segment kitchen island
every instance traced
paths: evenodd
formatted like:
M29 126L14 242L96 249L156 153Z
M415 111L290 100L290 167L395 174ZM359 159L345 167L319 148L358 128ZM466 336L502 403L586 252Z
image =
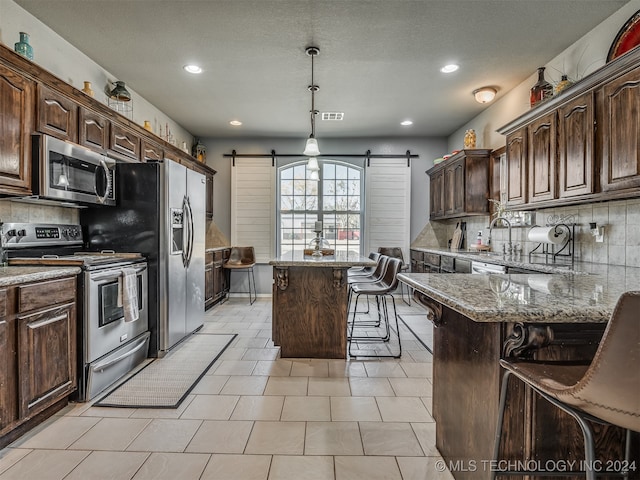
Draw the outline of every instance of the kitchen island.
M273 266L273 287L272 336L275 345L280 345L281 357L324 358L346 358L347 342L347 304L348 296L347 269L356 266L373 266L377 263L355 252L337 252L333 255L318 257L304 255L302 251L287 252L269 263Z
M623 292L638 289L640 285L640 268L609 267L604 275L493 274L489 275L412 273L399 275L400 280L414 289L414 298L428 309L428 315L434 324L433 379L433 416L436 422L436 445L456 480L490 479L502 371L498 363L500 358L516 357L590 362L617 301ZM509 386L509 394L499 458L504 460L541 462L552 461L570 462L583 460L582 435L575 421L566 414L540 398L512 376ZM603 461L624 459L624 430L596 426L596 456ZM639 456L637 446L633 456Z

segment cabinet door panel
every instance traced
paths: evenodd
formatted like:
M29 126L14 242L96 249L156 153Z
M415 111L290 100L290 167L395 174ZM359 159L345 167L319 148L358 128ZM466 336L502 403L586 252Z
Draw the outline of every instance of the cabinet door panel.
M153 160L158 161L163 160L164 156L163 150L162 148L147 141L142 141L142 157L143 161Z
M214 179L213 175L207 173L206 178L206 219L213 219L214 203L213 197L214 191Z
M526 181L526 128L521 128L507 136L506 145L506 192L505 199L508 205L521 205L527 202Z
M71 99L57 92L42 85L38 85L38 130L43 133L51 135L58 138L76 143L78 142L78 105Z
M26 79L12 70L0 65L0 193L31 194L31 141L30 136L33 129L34 95L34 83Z
M80 118L79 143L84 146L103 153L108 148L109 134L109 128L110 122L105 118L82 107L79 113Z
M589 92L560 107L558 111L558 119L559 197L563 198L594 193L594 164L593 160L594 144L594 120L593 93Z
M70 303L46 311L18 317L18 331L19 359L18 366L21 416L32 415L58 400L66 393L72 392L76 387L76 369L75 326L76 320L75 303Z
M141 141L139 137L132 132L114 123L111 127L110 140L109 145L111 150L124 155L133 159L140 160L141 156Z
M556 127L555 112L541 118L533 122L528 129L528 177L529 181L528 200L530 203L547 200L556 199Z
M430 218L436 218L444 215L444 171L440 170L431 177L430 178Z
M12 328L14 319L8 316L8 289L2 289L0 292L0 433L4 430L17 419L16 391L16 378L14 369L16 364L14 338L15 336Z
M206 264L205 267L205 306L207 306L213 301L214 293L214 277L213 264Z
M640 187L640 67L605 85L602 90L602 97L603 106L601 110L602 142L602 169L601 186L603 191L615 190L636 187Z

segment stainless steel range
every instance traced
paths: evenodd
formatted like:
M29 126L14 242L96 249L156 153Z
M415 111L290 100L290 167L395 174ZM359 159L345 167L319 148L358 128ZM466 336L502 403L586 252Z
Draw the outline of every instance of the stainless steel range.
M78 300L79 321L78 330L78 399L83 402L92 399L134 368L147 357L149 343L147 262L139 253L91 252L82 252L83 241L82 230L79 225L61 225L8 223L2 225L2 243L10 265L23 265L78 266L83 269L80 278L81 296ZM136 288L131 290L136 293L129 299L137 304L137 319L125 318L122 297L124 274L135 275Z

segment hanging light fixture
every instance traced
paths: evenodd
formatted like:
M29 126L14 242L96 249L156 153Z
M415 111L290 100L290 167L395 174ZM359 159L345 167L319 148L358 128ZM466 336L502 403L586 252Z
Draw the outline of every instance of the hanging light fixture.
M307 55L311 57L311 84L308 88L311 93L311 108L310 112L311 124L311 134L307 140L303 154L304 155L312 157L320 155L318 143L315 137L315 117L318 112L315 108L314 95L320 88L314 83L314 57L319 54L319 49L316 47L307 47L305 51ZM315 161L315 165L317 168L317 160L313 159Z

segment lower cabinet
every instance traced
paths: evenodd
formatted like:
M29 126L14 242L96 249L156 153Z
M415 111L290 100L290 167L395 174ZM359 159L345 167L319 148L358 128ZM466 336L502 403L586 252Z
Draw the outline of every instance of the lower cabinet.
M230 253L230 248L225 248L206 252L205 263L205 309L207 309L224 299L228 292L229 288L229 271L223 268L223 264L228 260Z
M25 431L54 413L56 404L63 406L62 401L77 389L76 308L76 276L6 287L0 290L0 448L11 442Z

